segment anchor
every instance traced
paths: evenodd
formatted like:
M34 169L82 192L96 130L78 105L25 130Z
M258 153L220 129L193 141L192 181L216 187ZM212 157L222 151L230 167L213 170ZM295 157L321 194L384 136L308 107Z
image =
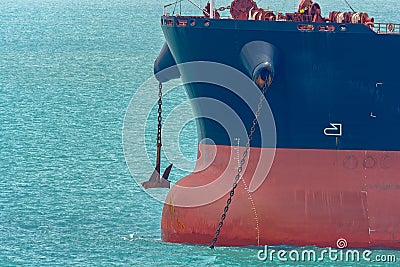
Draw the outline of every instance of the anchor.
M162 84L160 81L159 85L159 89L158 112L158 129L156 143L157 148L156 161L156 166L149 180L141 183L141 184L145 189L152 188L170 188L170 182L168 179L173 164L170 164L165 170L162 176L160 176L160 172L161 150L162 145L161 140L161 133L162 123L161 125L162 117L161 115L162 111Z

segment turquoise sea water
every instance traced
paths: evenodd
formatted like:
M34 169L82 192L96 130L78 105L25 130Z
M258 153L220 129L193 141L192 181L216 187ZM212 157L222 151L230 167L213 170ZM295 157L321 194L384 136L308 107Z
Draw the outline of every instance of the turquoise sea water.
M163 243L160 236L161 203L142 190L134 181L149 176L152 170L135 159L141 157L139 147L130 152L133 164L129 170L125 161L122 143L122 129L126 111L132 98L151 76L153 63L163 43L163 38L159 23L164 2L156 1L116 0L112 1L66 0L2 0L0 4L0 266L28 265L32 266L79 265L102 266L118 265L139 266L263 266L271 265L288 266L384 266L393 264L357 262L352 263L328 260L321 262L262 262L257 259L257 248L219 248L211 250L206 246L197 246ZM184 168L175 168L170 177L174 182L190 170L197 153L195 128L192 122L183 127L178 139L181 152L188 161ZM354 8L362 9L382 21L400 21L400 4L394 0L381 0L360 3L353 1ZM152 161L155 153L156 106L136 105L135 113L148 114L145 130L137 133L144 136L144 143L136 143L146 148ZM165 96L164 104L166 113L187 98L182 90L177 89ZM262 6L269 6L274 10L293 10L296 1L261 1ZM319 1L325 9L347 10L344 1L325 1ZM394 255L400 260L400 252L391 250L374 250L373 254ZM148 101L152 102L157 95L157 88L148 86ZM152 195L163 194L155 189ZM221 1L221 5L226 5L231 1ZM280 247L287 250L294 248Z

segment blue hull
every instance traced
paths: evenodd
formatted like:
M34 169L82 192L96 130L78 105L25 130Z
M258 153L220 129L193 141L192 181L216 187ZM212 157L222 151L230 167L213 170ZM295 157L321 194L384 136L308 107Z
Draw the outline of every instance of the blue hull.
M242 47L252 41L263 41L274 45L279 51L279 63L274 81L267 92L266 97L275 121L277 148L337 149L342 150L400 150L400 80L398 76L400 57L400 34L378 34L363 24L307 23L313 30L303 30L304 23L272 21L213 20L202 18L186 18L162 17L162 28L168 45L177 64L196 61L209 61L228 65L246 74L247 72L240 56ZM249 130L254 115L242 100L229 90L220 86L202 83L193 83L186 85L188 96L193 99L200 97L215 99L231 107ZM207 113L208 106L195 102L194 107L198 124L199 140L206 138L212 139L217 145L237 145L233 138L241 134L228 134L223 126L210 119L203 118ZM252 147L271 147L270 143L261 142L260 132L258 128L251 144ZM191 80L195 74L181 66L180 71L184 80ZM340 135L330 123L340 124ZM326 31L326 25L332 26L331 31Z

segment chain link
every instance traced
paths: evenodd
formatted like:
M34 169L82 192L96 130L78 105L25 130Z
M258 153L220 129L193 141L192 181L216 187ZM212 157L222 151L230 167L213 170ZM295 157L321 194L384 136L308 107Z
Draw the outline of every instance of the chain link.
M159 86L159 92L158 97L159 95L158 106L158 126L157 141L157 146L161 146L161 130L162 112L162 84L160 81Z
M216 230L215 235L210 246L211 249L214 249L216 243L228 211L230 205L232 201L232 197L234 196L235 190L242 175L242 170L247 158L251 140L255 131L259 116L262 108L262 104L264 97L266 91L270 84L270 77L268 77L268 82L266 82L262 90L257 108L255 115L255 119L254 117L247 140L245 148L245 151L244 151L238 167L238 171L233 183L232 188L229 194L229 197L226 202L226 206L224 207L224 211L221 217L220 221Z

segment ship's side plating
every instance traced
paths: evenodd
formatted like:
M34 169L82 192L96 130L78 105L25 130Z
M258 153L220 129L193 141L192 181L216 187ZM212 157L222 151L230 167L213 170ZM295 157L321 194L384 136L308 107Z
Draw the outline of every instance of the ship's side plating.
M276 149L271 169L264 174L265 181L254 192L248 189L258 166L253 163L259 160L263 151L274 149L270 142L262 142L262 129L258 128L251 144L251 153L242 181L239 185L218 242L223 245L245 245L280 244L334 246L338 238L347 238L349 246L358 247L377 246L400 247L400 212L395 208L400 202L400 140L400 81L398 74L400 36L393 34L378 34L362 24L306 23L266 21L217 20L201 18L162 17L162 26L168 45L176 62L210 61L228 65L244 73L250 74L243 59L243 47L252 42L257 41L272 45L279 55L276 63L275 75L266 95L276 125ZM216 154L208 168L194 173L182 179L170 191L163 212L162 231L164 241L195 243L210 243L226 200L226 195L208 204L182 207L178 204L194 198L202 198L207 191L187 194L182 186L197 187L206 185L222 176L228 183L234 180L237 163L232 158L232 146L244 146L246 137L237 142L242 133L227 132L224 126L208 118L209 108L204 101L193 101L197 120L199 140L210 139L217 145L198 144L202 154ZM204 83L192 83L185 86L190 98L195 99L199 97L213 99L233 109L248 130L255 116L244 102L231 91L223 87ZM182 66L179 70L183 79L190 80L194 73ZM205 162L198 162L198 167Z

